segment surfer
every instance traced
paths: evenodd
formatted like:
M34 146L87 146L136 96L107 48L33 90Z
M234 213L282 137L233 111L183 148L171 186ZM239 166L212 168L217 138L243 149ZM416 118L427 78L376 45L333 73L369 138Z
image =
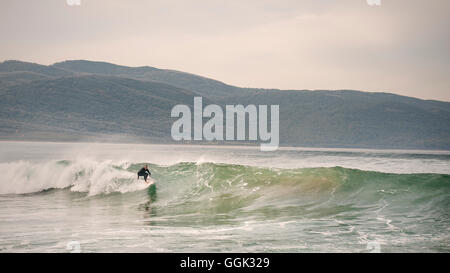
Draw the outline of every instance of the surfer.
M150 176L151 178L151 174L149 170L148 169L148 165L145 165L143 168L142 167L138 173L138 180L140 176L143 176L146 183L147 181L147 177Z

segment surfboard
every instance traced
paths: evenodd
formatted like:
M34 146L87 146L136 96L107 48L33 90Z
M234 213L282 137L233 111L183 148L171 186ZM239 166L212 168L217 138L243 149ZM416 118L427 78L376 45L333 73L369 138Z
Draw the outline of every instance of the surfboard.
M147 188L154 184L155 181L151 178L149 176L147 179L147 182L144 181L145 185L146 184L145 188Z

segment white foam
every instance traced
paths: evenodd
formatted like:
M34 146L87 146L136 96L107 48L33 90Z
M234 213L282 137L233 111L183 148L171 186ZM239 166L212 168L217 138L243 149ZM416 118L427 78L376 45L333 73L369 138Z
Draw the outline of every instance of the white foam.
M90 195L95 195L105 193L120 192L122 193L141 190L147 186L144 182L136 180L136 174L125 170L115 168L115 166L127 167L126 163L115 163L111 160L99 161L84 158L69 162L62 162L54 160L43 162L20 161L5 163L0 163L0 194L21 194L37 192L55 188L60 189L70 187L71 191L86 192Z

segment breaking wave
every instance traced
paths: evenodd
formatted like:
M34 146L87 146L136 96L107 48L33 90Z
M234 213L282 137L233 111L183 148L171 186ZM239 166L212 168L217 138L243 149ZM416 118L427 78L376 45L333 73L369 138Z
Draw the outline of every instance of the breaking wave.
M448 208L450 204L450 175L442 174L395 174L344 168L340 167L320 168L287 169L267 168L228 164L184 162L168 166L153 165L148 163L155 179L158 190L162 193L163 203L168 208L182 205L184 213L195 212L212 208L217 211L245 210L272 207L297 208L292 212L297 214L299 207L313 204L334 203L335 208L342 208L350 204L361 207L388 200L400 207L408 207L421 204L429 208ZM136 173L144 163L85 160L68 160L39 163L20 161L0 164L0 194L23 194L36 193L52 189L67 189L71 191L85 193L89 196L114 193L124 193L140 191L146 189L146 184L136 178Z

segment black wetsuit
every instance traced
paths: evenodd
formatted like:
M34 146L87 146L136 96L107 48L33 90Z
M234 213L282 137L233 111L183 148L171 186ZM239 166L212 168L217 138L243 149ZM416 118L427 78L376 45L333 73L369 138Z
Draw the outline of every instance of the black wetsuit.
M143 176L145 181L147 181L147 177L150 176L151 176L151 174L149 170L144 168L144 166L138 173L138 180L140 176Z

